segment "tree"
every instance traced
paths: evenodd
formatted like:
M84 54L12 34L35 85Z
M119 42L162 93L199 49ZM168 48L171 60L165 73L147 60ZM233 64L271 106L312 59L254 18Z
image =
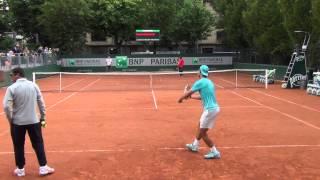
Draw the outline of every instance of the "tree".
M174 36L175 36L174 32L175 28L175 19L178 7L177 7L179 3L180 0L167 0L157 1L143 0L141 8L142 11L143 21L140 28L145 29L160 29L161 31L161 42L167 45L168 46L170 46Z
M307 63L309 66L313 66L315 64L320 64L318 59L320 58L320 54L319 52L320 48L319 35L319 17L320 5L318 0L280 0L279 3L281 11L284 16L284 23L292 44L301 46L304 39L304 34L299 33L299 34L293 32L297 30L307 32L311 34L311 39L310 43L308 47L307 56L308 56Z
M38 43L39 39L42 44L44 43L48 43L46 37L43 33L43 27L38 23L37 18L37 17L42 14L41 9L42 4L43 6L44 0L8 0L8 2L10 9L10 13L12 13L14 20L10 23L12 23L13 28L17 33L22 34ZM37 38L40 36L40 39Z
M311 8L312 16L312 25L314 32L314 33L318 35L317 37L319 37L320 31L320 1L316 0L312 0L312 10Z
M261 0L248 0L248 8L243 14L245 25L248 32L248 40L251 44L252 47L256 48L259 53L266 56L271 55L278 55L282 58L282 54L288 52L288 49L290 49L290 42L288 39L288 35L284 26L283 25L283 17L277 4L277 0L267 0L269 1ZM277 63L276 61L272 63Z
M219 17L217 25L219 28L223 28L226 35L224 44L225 43L227 47L238 49L247 48L249 47L249 43L247 38L245 37L248 37L247 31L245 26L242 14L247 8L247 4L245 0L212 0L214 5L215 10L220 14L220 19Z
M0 50L4 50L7 51L13 49L11 48L15 46L14 45L15 41L10 37L5 36L1 36L0 39Z
M206 38L214 23L212 14L203 6L203 2L200 0L164 0L160 1L152 0L94 0L89 1L92 19L90 25L92 31L101 33L101 35L109 36L113 37L117 46L122 45L125 41L134 40L134 33L136 29L160 29L161 33L161 41L168 45L172 42L178 42L185 41L193 43L198 40Z
M205 7L202 0L185 0L183 6L177 10L177 13L174 26L175 28L173 32L174 36L173 35L175 42L180 42L184 41L188 42L192 45L195 45L196 41L205 39L209 34L210 33L215 22L214 19L213 14L208 10Z
M320 1L316 0L312 0L312 6L311 11L312 16L311 21L312 19L312 27L311 46L310 50L311 49L310 57L311 62L309 64L314 68L320 69L320 28Z
M0 31L1 35L2 33L10 30L11 29L11 25L10 20L11 22L11 17L12 17L8 10L9 10L9 8L7 4L7 0L2 0L2 3L0 5Z
M37 18L39 20L40 24L44 26L44 30L48 36L53 47L57 47L60 48L60 52L70 54L81 51L83 46L85 45L85 34L89 28L87 26L88 22L89 8L86 0L48 0L41 6L42 15Z
M142 0L96 0L90 2L90 7L92 10L92 21L91 26L94 29L101 28L105 34L114 38L115 43L118 47L123 44L123 42L127 41L134 38L134 33L136 28L141 26L142 22L143 22L141 10Z
M312 30L311 17L312 19L311 12L311 0L280 0L279 2L280 10L282 14L283 18L283 23L286 29L293 44L301 41L303 37L298 38L297 34L294 33L295 30L305 31L307 32L311 32Z
M9 14L8 12L8 14L4 14L0 15L0 34L3 34L1 33L11 31L10 28L11 30L11 18Z

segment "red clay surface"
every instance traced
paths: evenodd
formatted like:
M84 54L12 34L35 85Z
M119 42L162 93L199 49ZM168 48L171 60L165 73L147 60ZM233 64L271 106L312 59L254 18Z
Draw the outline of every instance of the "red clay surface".
M48 127L43 130L47 155L48 164L56 169L56 173L45 179L130 179L162 180L191 179L195 180L222 179L320 179L320 97L307 95L304 90L296 89L281 89L279 84L271 85L268 89L258 88L223 88L232 82L222 77L213 78L217 85L217 96L221 109L214 128L209 134L215 142L222 155L222 160L204 160L203 155L209 150L202 141L200 153L191 153L184 148L186 143L192 142L202 109L199 101L190 100L178 105L177 100L182 93L182 88L163 88L159 85L168 87L171 82L181 85L198 78L189 79L185 77L172 79L153 79L154 86L153 93L150 84L150 79L131 79L124 83L131 83L127 91L120 80L101 79L97 77L83 78L84 77L65 80L63 85L66 89L72 87L79 91L47 92L43 93L47 108L47 119ZM7 121L2 111L0 118L0 179L17 179L11 174L15 167L13 150ZM22 179L38 179L38 166L36 158L28 139L26 145L26 176ZM59 84L52 78L39 81L40 88L45 89ZM110 88L112 90L89 90L94 87ZM6 89L1 89L2 97ZM112 83L117 83L112 89ZM136 84L138 88L132 88Z

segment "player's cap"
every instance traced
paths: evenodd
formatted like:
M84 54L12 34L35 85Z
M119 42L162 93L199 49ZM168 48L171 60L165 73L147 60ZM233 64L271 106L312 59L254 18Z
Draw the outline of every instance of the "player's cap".
M201 65L200 67L200 71L201 75L208 77L209 67L206 65Z

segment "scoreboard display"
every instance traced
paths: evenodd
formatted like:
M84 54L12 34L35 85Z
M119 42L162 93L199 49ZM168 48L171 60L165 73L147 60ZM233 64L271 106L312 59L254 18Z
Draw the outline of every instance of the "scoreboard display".
M137 29L135 34L136 38L136 41L160 41L160 30L149 30Z

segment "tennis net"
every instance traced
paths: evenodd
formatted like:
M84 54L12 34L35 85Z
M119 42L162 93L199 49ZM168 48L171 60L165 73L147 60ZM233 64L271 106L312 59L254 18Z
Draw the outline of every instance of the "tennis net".
M65 91L113 91L148 90L152 89L165 90L182 90L186 84L192 85L199 78L198 71L191 71L182 73L174 72L134 72L90 73L62 72L33 72L33 81L38 84L42 91L56 91L60 92ZM219 70L209 71L209 77L215 84L217 89L240 88L267 88L267 83L258 83L253 80L253 75L266 75L266 69L230 69L228 70Z

